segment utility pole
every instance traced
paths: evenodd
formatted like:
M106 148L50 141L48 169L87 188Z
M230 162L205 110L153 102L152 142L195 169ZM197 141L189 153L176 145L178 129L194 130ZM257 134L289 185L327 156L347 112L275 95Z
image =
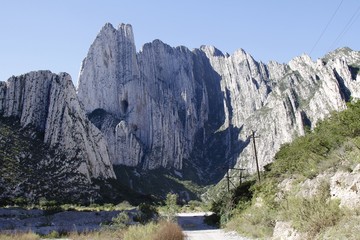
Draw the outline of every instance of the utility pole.
M260 183L260 173L258 161L257 152L255 140L255 138L258 138L256 137L255 136L255 132L256 131L252 130L252 135L253 143L255 158L257 170L258 180Z
M230 191L230 181L229 170L228 168L226 173L227 183L227 189L229 193Z

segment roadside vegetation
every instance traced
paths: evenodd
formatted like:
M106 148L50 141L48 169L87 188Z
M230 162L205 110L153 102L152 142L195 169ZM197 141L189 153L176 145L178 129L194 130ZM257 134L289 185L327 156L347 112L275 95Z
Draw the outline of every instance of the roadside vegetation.
M58 205L53 201L48 201L42 198L37 205L27 206L22 205L25 208L38 208L44 210L44 214L52 214L63 211L120 211L116 217L112 218L111 222L104 222L99 230L83 232L61 232L53 231L46 235L41 236L33 232L17 233L19 232L0 233L0 240L16 239L23 240L36 240L46 238L54 239L59 238L67 238L75 240L92 239L136 240L140 239L159 240L181 240L185 237L180 226L176 223L176 215L178 211L181 211L182 207L178 205L178 195L169 193L163 203L159 205L155 204L142 203L136 207L125 201L116 205L110 204L99 205L97 204L91 204L88 206L83 206L71 204ZM195 201L183 208L196 208L200 206L200 202ZM130 215L128 210L135 210L135 215ZM19 200L18 202L23 202Z
M340 206L340 200L330 196L330 177L339 171L350 174L356 172L360 162L360 100L356 103L348 103L348 109L342 112L335 112L328 118L318 123L315 129L304 136L297 138L290 144L283 145L275 157L274 162L266 166L261 178L261 182L257 181L255 176L236 188L214 200L210 209L217 213L209 220L216 221L220 225L239 232L240 234L255 238L268 238L272 236L277 222L288 222L297 234L301 235L303 239L354 239L358 237L360 222L360 206L350 209L345 206ZM311 183L307 190L305 188L307 183Z

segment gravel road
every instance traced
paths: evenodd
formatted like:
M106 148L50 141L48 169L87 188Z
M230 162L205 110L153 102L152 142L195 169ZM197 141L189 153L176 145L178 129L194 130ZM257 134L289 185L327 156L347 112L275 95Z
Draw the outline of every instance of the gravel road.
M187 240L245 240L249 240L248 238L242 237L234 232L225 232L224 230L215 228L204 223L204 216L212 213L201 212L196 213L178 213L177 217L179 225L183 228Z

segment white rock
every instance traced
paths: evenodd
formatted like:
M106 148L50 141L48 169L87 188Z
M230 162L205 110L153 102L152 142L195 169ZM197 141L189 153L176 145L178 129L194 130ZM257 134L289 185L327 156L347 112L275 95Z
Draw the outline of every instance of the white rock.
M31 126L44 133L44 142L57 151L65 152L67 159L75 159L82 162L77 170L81 173L87 176L89 180L92 178L116 178L109 158L106 142L101 133L92 123L90 123L80 105L70 76L66 73L54 74L49 71L37 71L22 75L18 77L12 77L5 83L0 83L0 108L4 117L15 117L20 119L20 123L22 127Z
M271 62L267 65L256 61L241 48L232 55L224 54L213 46L204 46L191 52L185 47L172 48L158 40L144 45L140 52L136 53L131 26L122 24L117 30L108 23L101 31L90 48L89 52L83 63L79 80L78 95L88 114L99 108L119 118L117 123L108 128L101 128L109 144L111 162L115 163L152 169L160 167L173 167L181 169L185 160L204 171L213 171L234 162L252 172L256 170L253 152L248 136L253 129L261 137L256 140L261 168L272 161L275 154L282 144L289 142L297 136L305 134L305 126L314 128L317 122L333 111L344 110L351 94L354 98L360 95L360 86L359 77L353 79L349 66L359 64L360 53L349 50L336 52L323 59L313 62L309 56L305 55L295 58L287 64ZM120 135L125 137L116 138L116 129L121 120L124 126L136 126L136 131L130 131L123 127ZM227 148L217 155L212 154L216 148Z
M355 170L351 173L347 172L339 171L331 178L330 183L330 190L331 198L336 199L340 199L340 206L344 206L350 209L356 208L356 207L360 206L360 172ZM359 163L358 167L360 166Z

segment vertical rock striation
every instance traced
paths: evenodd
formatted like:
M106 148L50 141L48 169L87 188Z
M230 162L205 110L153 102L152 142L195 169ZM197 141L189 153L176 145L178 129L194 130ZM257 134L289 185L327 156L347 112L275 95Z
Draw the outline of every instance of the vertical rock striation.
M345 109L347 101L354 97L359 97L360 83L359 73L360 53L347 49L340 49L314 62L306 55L295 58L287 64L272 62L266 64L256 61L243 50L236 51L233 55L225 54L210 45L191 51L184 47L173 48L157 40L144 45L140 52L136 53L133 34L131 26L122 24L116 29L110 24L106 24L93 43L81 67L78 89L78 97L86 110L91 121L103 132L108 143L111 163L130 166L140 166L145 169L153 169L161 167L181 169L185 167L195 169L203 178L212 172L224 173L223 166L237 164L251 171L255 169L251 147L247 147L250 141L249 134L254 129L260 137L257 142L261 167L270 162L281 144L291 141L296 136L304 134L305 130L313 128L317 122L331 112Z
M22 128L31 128L38 132L43 133L43 139L44 143L54 150L57 155L66 155L65 159L75 161L75 166L69 166L70 171L75 171L85 175L90 183L92 178L105 179L115 177L109 157L106 142L101 133L94 125L90 123L80 105L70 76L66 73L54 74L48 71L37 71L22 75L18 77L12 77L6 82L0 82L0 116L7 118L11 117L19 120Z
M152 169L160 167L169 167L182 168L182 160L188 157L193 145L193 141L195 133L206 119L207 103L206 89L202 79L196 81L193 72L193 54L185 47L172 48L158 40L145 45L140 53L136 55L131 26L122 24L115 30L110 24L106 24L90 48L88 56L83 62L79 79L78 94L80 100L89 114L90 120L99 118L96 113L103 112L106 116L107 121L113 124L104 124L105 117L101 123L96 124L106 136L109 146L111 159L114 164L122 164L130 166L136 166L140 165L147 169Z

